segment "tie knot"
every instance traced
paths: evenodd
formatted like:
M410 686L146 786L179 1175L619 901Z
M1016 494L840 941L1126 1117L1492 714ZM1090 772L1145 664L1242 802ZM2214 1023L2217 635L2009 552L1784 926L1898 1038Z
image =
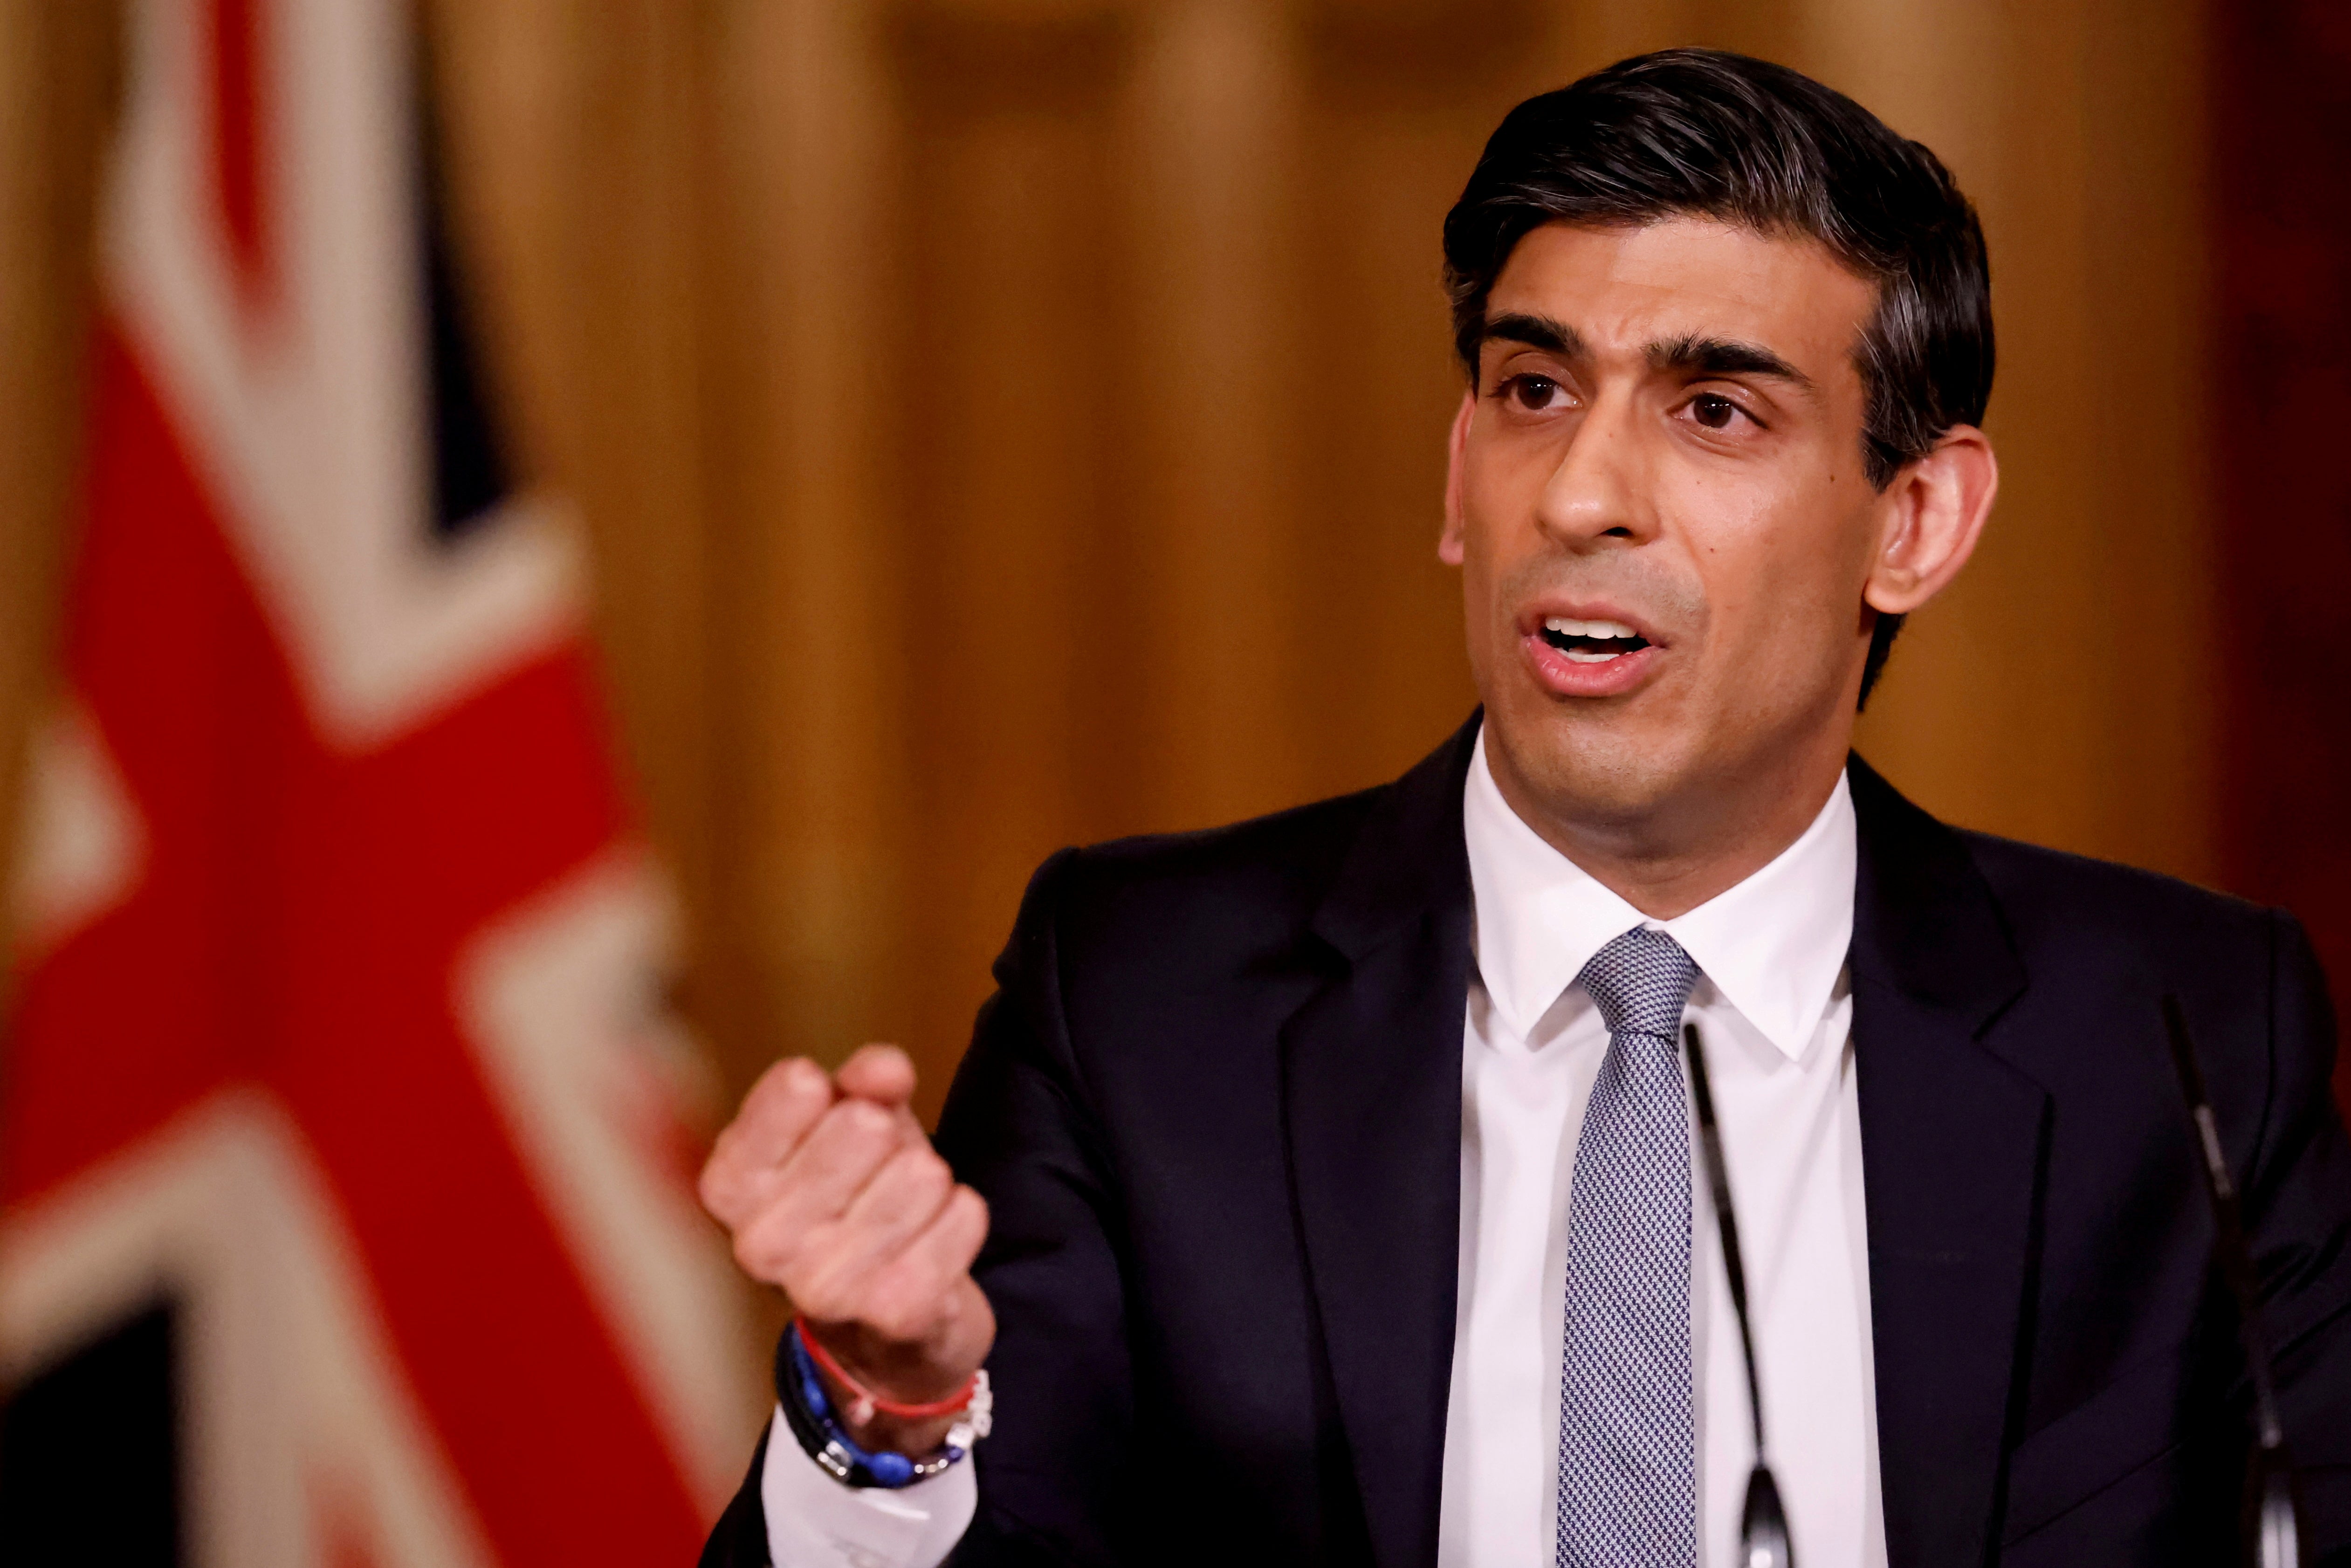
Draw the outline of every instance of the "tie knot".
M1673 1041L1698 970L1693 959L1669 935L1646 927L1636 927L1611 940L1587 962L1577 979L1598 1006L1612 1037L1631 1032Z

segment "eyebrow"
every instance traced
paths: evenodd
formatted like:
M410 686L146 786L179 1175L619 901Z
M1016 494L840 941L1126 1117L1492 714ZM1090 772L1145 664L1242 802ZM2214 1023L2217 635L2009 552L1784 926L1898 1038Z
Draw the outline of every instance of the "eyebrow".
M1760 344L1735 340L1692 335L1650 346L1646 356L1653 369L1713 375L1741 375L1782 381L1808 394L1815 390L1813 380L1776 352Z
M1576 329L1554 319L1531 314L1510 313L1489 319L1480 334L1480 342L1499 340L1512 342L1572 358L1584 357L1588 350Z
M1780 381L1808 394L1817 391L1812 379L1780 354L1761 344L1732 339L1693 334L1649 345L1646 357L1653 369L1710 375L1742 375ZM1480 335L1480 341L1509 341L1573 359L1587 356L1587 346L1575 329L1551 318L1525 313L1508 313L1489 319Z

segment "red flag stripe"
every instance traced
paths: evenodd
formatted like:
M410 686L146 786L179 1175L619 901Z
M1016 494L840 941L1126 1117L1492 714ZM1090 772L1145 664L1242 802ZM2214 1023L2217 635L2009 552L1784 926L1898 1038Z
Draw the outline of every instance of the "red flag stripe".
M127 345L110 333L97 354L91 491L72 610L68 666L149 828L144 878L125 903L52 951L23 987L1 1158L0 1197L22 1207L224 1082L259 1082L292 1106L327 1171L402 1362L503 1563L682 1562L700 1532L698 1511L569 1254L549 1223L459 1031L449 988L456 954L486 919L596 854L624 826L581 653L576 647L517 670L486 692L363 758L330 752L308 725L288 667L151 383Z

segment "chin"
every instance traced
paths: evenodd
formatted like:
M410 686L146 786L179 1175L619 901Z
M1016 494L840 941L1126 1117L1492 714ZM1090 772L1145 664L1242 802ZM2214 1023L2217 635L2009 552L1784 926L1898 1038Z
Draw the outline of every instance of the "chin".
M1570 716L1553 708L1530 722L1489 712L1489 753L1502 752L1495 766L1507 766L1548 810L1568 820L1592 823L1635 823L1649 820L1687 783L1687 769L1680 765L1679 747L1659 738L1629 733L1622 727Z

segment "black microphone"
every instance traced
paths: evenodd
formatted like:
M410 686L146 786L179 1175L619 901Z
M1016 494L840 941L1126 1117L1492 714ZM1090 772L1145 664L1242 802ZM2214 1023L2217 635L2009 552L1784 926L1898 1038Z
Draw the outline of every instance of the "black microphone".
M2302 1553L2291 1460L2286 1449L2276 1399L2271 1354L2259 1322L2260 1297L2256 1273L2243 1231L2237 1190L2229 1172L2201 1071L2177 998L2166 993L2161 1002L2173 1061L2197 1131L2202 1169L2216 1223L2213 1253L2239 1308L2241 1339L2253 1392L2256 1445L2250 1460L2244 1507L2246 1561L2262 1568L2299 1568Z
M1698 1030L1694 1022L1685 1025L1684 1039L1703 1158L1718 1222L1728 1284L1738 1323L1752 1417L1756 1462L1749 1480L1742 1511L1739 1568L1793 1568L1792 1550L1778 1489L1767 1461L1763 1419L1741 1255L1727 1174Z

